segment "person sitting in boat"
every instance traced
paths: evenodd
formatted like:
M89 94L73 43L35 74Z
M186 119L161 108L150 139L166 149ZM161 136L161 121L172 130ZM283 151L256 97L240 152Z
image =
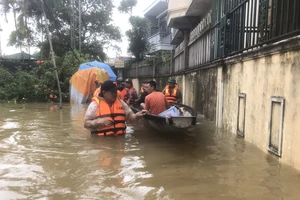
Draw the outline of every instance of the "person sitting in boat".
M133 86L132 80L130 79L126 79L125 82L125 88L122 92L122 98L124 101L125 102L129 105L133 105L134 104L136 99L137 99L137 92Z
M135 102L135 105L140 105L144 110L145 106L145 99L148 94L147 89L149 81L144 81L143 84L143 91L139 97Z
M151 114L158 115L158 114L163 112L169 108L169 104L164 94L163 93L156 90L156 82L154 81L149 81L149 83L147 85L147 90L148 94L145 99L145 110L150 112Z
M140 91L140 95L142 95L145 91L145 85L150 81L144 80L142 83L142 85Z
M135 114L132 111L127 105L127 104L118 98L117 97L117 86L113 82L109 80L104 82L101 86L101 91L98 97L94 97L87 110L85 115L84 122L84 127L90 130L92 134L98 134L98 136L102 136L115 135L115 136L124 134L126 129L125 121L129 123L136 122L140 118L147 112L141 111Z
M168 81L168 85L164 88L163 93L166 97L167 101L170 103L181 103L182 96L181 92L176 85L176 80L174 78L170 78Z

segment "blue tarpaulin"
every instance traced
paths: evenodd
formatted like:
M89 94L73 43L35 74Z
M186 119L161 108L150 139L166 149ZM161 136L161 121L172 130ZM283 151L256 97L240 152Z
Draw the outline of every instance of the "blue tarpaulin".
M98 68L102 69L106 71L111 81L116 81L117 77L110 67L110 66L104 63L98 62L99 61L94 61L92 62L84 63L80 65L79 70L82 70L92 68Z

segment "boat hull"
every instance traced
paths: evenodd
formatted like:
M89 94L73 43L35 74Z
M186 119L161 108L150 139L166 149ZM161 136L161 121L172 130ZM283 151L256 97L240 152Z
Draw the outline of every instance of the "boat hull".
M184 132L190 128L192 126L196 124L196 120L197 114L196 110L188 106L181 104L172 104L175 106L183 108L191 114L191 116L186 117L188 116L169 117L171 118L165 117L161 117L156 115L148 114L144 116L144 122L145 126L153 129L160 132L169 133L180 133ZM133 106L132 109L135 113L141 110L141 107L135 106Z

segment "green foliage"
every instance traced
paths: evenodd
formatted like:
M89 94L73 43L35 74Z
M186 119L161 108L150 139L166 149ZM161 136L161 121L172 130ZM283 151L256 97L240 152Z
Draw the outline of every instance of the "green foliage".
M129 46L128 50L131 54L135 56L136 60L139 61L143 60L150 47L148 40L147 27L148 29L148 23L146 19L141 17L135 16L129 18L129 20L132 27L131 29L126 32L126 34L129 40Z
M82 24L81 36L82 44L82 53L88 53L93 59L104 60L105 57L104 48L110 47L113 41L120 41L121 35L119 28L115 26L111 23L112 19L113 4L111 0L82 0L81 24ZM19 47L30 46L39 44L41 48L43 58L48 58L49 50L49 46L46 35L44 20L42 17L42 7L41 0L0 0L0 9L5 15L8 13L14 13L15 29L10 36L9 45ZM72 8L69 0L44 0L46 16L49 21L49 27L53 40L53 47L57 56L63 57L66 52L70 50L71 44L71 31L74 31L75 35L74 41L77 49L79 45L79 36L78 19L77 17L79 13L78 6L78 0L75 0L75 6L73 10L75 16L72 16ZM42 32L44 37L44 42L39 41L40 38L36 37L36 35L40 35ZM75 26L71 27L73 19L75 19Z
M59 101L57 84L54 70L51 59L41 64L40 65L36 64L30 69L25 70L19 67L18 66L18 70L11 72L5 67L0 67L0 102L15 102L38 101L44 102L47 101ZM71 77L78 69L80 64L88 61L88 58L83 55L76 52L69 51L62 57L56 57L60 82L63 96L63 101L69 101L69 82Z
M125 13L132 15L132 11L133 7L135 7L137 3L137 0L122 0L120 3L119 7L118 8L119 11Z

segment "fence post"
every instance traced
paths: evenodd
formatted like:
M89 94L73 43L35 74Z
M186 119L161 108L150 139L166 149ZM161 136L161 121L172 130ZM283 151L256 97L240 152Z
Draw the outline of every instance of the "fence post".
M174 48L171 52L170 64L169 68L170 66L169 70L170 72L170 76L172 76L174 69L174 64L175 60L174 57L175 53L175 49Z
M136 79L138 76L138 72L139 62L137 62L135 63L136 67L136 77L135 75Z
M153 78L155 78L156 70L156 61L154 57L153 59Z
M183 69L188 69L189 67L189 45L188 47L189 41L189 33L188 31L184 31L184 65L185 65Z

